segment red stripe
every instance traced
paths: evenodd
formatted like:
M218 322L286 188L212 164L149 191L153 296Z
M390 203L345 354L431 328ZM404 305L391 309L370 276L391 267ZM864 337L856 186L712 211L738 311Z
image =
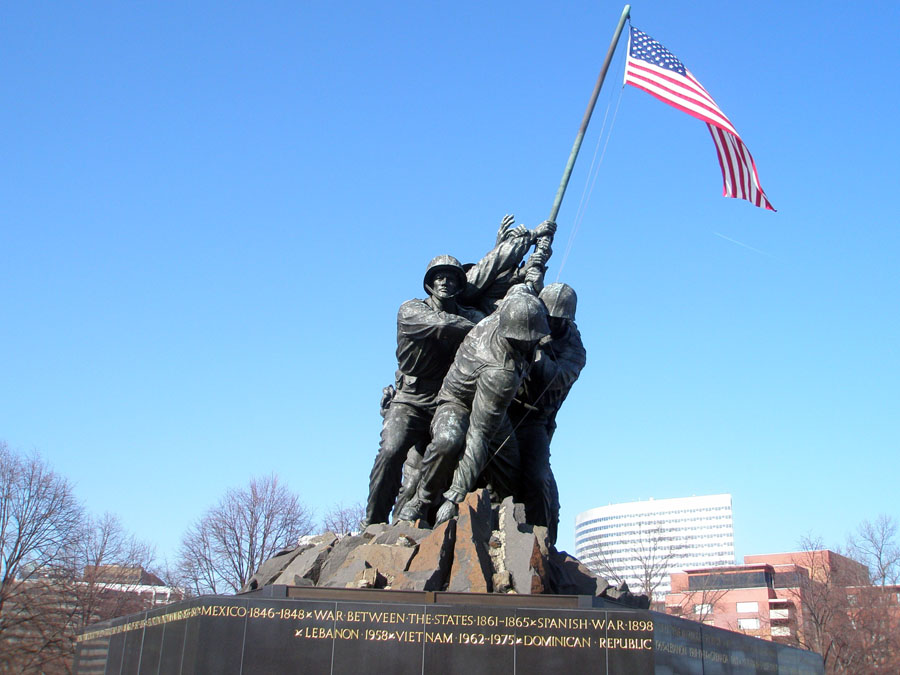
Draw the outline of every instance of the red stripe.
M722 130L716 127L714 132L717 136L717 150L720 154L720 163L723 168L723 196L736 197L735 171L732 157L728 147L727 141L724 137Z
M710 100L713 101L713 97L709 93L702 85L693 75L693 74L686 70L686 76L699 90L703 91Z
M738 170L741 189L742 194L748 195L749 181L746 171L746 166L744 157L740 147L741 144L739 139L737 139L737 143L734 142L736 137L729 137L729 144L733 149Z
M719 135L723 154L728 168L731 191L729 196L734 197L736 196L736 179L734 161L729 149L726 139L724 137L722 130L717 128L717 132Z
M753 164L752 159L745 145L741 142L741 152L744 159L745 168L747 175L747 179L751 186L755 200L759 202L762 191L755 179L755 175L753 171Z
M712 138L716 149L717 157L723 177L723 196L728 196L727 191L727 177L723 154L720 148L720 142L716 135L718 131L718 128L708 124L707 126Z
M626 79L626 83L636 87L650 94L660 100L696 118L718 127L723 128L720 120L703 114L681 104L679 100L688 100L707 110L717 113L730 125L730 120L717 108L712 108L701 101L693 99L673 91L657 82L653 79L637 74L632 74L632 77ZM656 84L666 91L670 93L671 97L652 91L646 87L638 83L638 81L646 81ZM730 128L725 130L730 132Z
M755 163L749 150L746 146L742 144L744 152L746 156L748 165L752 172L752 179L759 196L760 206L766 205L765 207L774 211L774 209L768 201L759 183L758 175Z
M719 121L715 119L709 118L670 99L663 96L633 81L628 81L628 84L642 90L661 101L693 117L718 128L721 126Z
M757 168L749 150L739 137L712 125L707 125L717 150L717 156L723 176L723 196L745 199L757 206L776 212L759 184ZM734 165L731 154L726 151L731 147L735 152L739 172L742 178L739 191L735 180ZM745 188L743 181L743 176L749 180L749 187ZM730 177L732 188L732 194L728 190L728 183Z
M681 76L673 77L658 72L641 65L637 62L631 61L628 66L641 72L631 74L635 77L642 77L647 80L653 81L666 90L681 98L691 100L708 110L713 111L727 120L727 118L709 94L701 87L694 86L692 80ZM665 86L666 82L688 89L698 97L692 98L672 90Z
M668 74L642 64L639 60L629 59L627 64L631 67L647 74L647 76L667 81L673 84L685 87L697 93L701 98L706 100L713 108L718 109L717 105L709 93L693 77L683 76L677 73L672 75Z

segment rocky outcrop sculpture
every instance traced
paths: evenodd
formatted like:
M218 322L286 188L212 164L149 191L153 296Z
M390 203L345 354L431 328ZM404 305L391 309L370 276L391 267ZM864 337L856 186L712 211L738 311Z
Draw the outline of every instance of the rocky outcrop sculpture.
M371 525L361 533L340 537L332 533L304 538L297 547L281 551L262 565L240 592L250 592L267 585L310 586L337 588L372 588L406 590L494 593L588 595L604 597L633 607L648 608L649 598L633 595L624 584L614 587L595 575L573 556L555 549L548 540L547 528L526 524L524 507L508 498L500 504L492 504L485 489L468 494L460 505L459 516L432 529L408 522Z

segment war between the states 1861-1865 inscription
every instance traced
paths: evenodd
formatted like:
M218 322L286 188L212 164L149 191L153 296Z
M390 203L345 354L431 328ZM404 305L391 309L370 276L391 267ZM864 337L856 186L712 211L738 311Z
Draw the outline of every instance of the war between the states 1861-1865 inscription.
M625 608L586 596L540 597L331 589L270 587L266 594L201 598L89 627L79 638L76 673L272 673L287 672L360 674L368 672L411 673L524 673L573 672L612 673L822 673L821 659L810 653L649 611Z

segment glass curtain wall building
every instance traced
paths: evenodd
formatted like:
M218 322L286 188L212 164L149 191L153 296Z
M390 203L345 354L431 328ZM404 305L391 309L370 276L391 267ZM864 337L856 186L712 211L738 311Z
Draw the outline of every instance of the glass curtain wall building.
M646 593L649 585L655 600L663 597L670 589L669 573L695 568L735 565L731 494L641 501L603 506L576 515L575 540L577 557L594 572L614 583L624 579L632 591Z

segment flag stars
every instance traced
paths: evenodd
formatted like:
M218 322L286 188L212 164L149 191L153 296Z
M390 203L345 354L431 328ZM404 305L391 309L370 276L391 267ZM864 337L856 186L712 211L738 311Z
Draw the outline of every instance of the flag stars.
M685 71L683 64L671 52L658 42L640 31L632 27L632 35L631 54L632 58L639 59L671 71L684 75Z

